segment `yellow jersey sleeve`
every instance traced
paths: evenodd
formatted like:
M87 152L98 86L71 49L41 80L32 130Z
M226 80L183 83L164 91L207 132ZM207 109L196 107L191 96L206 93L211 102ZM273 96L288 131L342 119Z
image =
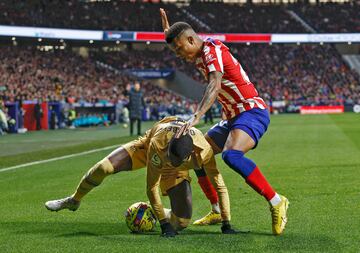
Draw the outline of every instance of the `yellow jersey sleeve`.
M205 163L209 162L214 155L211 145L208 143L203 134L201 131L195 128L191 128L189 132L193 139L193 142L195 147L195 151L198 153L200 153L200 161L198 161L198 162L200 166Z
M151 141L148 151L147 158L147 194L148 198L157 218L161 220L165 219L165 215L161 199L159 192L159 186L161 178L161 174L159 170L162 166L160 157L158 155L156 148Z

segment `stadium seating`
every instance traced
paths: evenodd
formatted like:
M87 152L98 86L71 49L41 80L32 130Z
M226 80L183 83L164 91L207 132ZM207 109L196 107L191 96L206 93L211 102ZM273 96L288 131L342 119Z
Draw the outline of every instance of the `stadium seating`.
M181 6L170 3L136 3L128 1L92 2L78 1L17 1L3 0L0 4L0 24L87 29L160 31L161 25L158 9L163 6L170 14L170 21L186 20L198 31L206 32L281 33L307 32L300 22L294 19L289 11L293 11L310 26L319 32L360 32L360 5L353 2L341 4L329 3L316 5L306 4L246 5L218 3L199 3L195 1L187 5ZM0 70L1 84L0 97L7 101L43 99L45 101L62 101L72 103L77 103L106 101L110 102L125 101L126 86L139 79L124 73L120 74L99 66L97 62L102 62L120 70L133 69L152 69L173 68L184 72L199 82L205 82L193 66L178 59L166 48L160 51L143 50L139 51L130 48L119 52L90 51L90 58L83 58L69 50L59 50L48 52L41 52L33 46L27 47L22 46L12 47L1 46L0 51ZM263 97L267 100L285 100L294 105L325 104L353 104L360 103L359 75L346 65L341 56L332 45L252 45L248 46L232 44L230 48L234 55L238 58ZM159 113L165 111L171 114L194 111L195 103L174 93L154 86L149 82L141 80L141 85L145 93L145 100L152 115L156 118Z
M188 8L187 6L188 11L210 26L211 31L221 33L225 32L232 33L297 33L306 32L305 28L288 14L286 8L280 5L245 5L217 3L192 3Z
M293 104L302 105L308 105L341 104L345 103L352 104L360 102L360 79L359 75L345 64L340 55L332 45L304 45L296 46L274 45L252 45L250 46L231 46L236 56L240 61L261 94L273 100L286 100Z
M161 22L159 18L159 8L162 7L171 13L173 22L186 19L186 15L173 4L141 3L136 3L124 1L98 2L89 3L74 0L68 1L23 1L15 3L9 0L5 0L0 2L0 10L3 14L0 18L0 23L10 25L33 26L67 28L92 29L105 30L136 30L157 31L161 30ZM196 23L189 21L196 28L198 28Z
M336 33L355 32L360 32L360 3L355 1L350 1L346 3L322 3L318 5L306 5L304 4L294 5L293 10L301 17L313 28L318 32Z
M290 46L280 45L249 45L251 46L231 44L230 49L239 60L258 89L260 94L271 100L286 100L290 103L298 105L321 104L342 104L344 103L353 104L360 101L360 88L358 84L360 77L355 71L350 70L334 47L330 45L294 45ZM192 76L196 81L205 82L198 71L190 65L175 58L174 54L165 48L162 52L146 50L142 51L130 50L114 53L102 53L93 57L100 57L105 62L113 66L117 66L121 68L167 68L165 67L176 68Z
M133 77L118 75L109 70L97 66L96 61L100 59L104 62L119 69L137 68L142 69L176 68L194 77L194 79L203 81L199 73L187 64L179 61L167 48L160 52L147 50L143 51L129 50L113 53L92 54L88 60L67 51L43 52L33 49L27 49L19 47L15 51L5 47L0 49L0 54L3 60L0 66L0 74L7 90L2 92L4 99L10 101L21 98L29 100L39 98L49 101L89 102L94 103L105 100L115 102L125 92L126 84L136 81ZM271 100L286 100L294 104L340 104L345 103L352 104L360 102L358 83L360 79L359 75L347 67L339 54L331 45L304 45L298 46L270 45L230 45L231 50L240 61L261 94ZM170 104L174 103L182 107L181 98L174 93L152 86L149 82L143 81L142 86L146 94L145 99L149 105ZM191 101L186 101L188 108Z
M203 3L193 2L187 6L179 6L172 3L143 3L131 1L111 1L89 2L72 0L68 1L17 1L5 0L0 2L0 24L8 25L32 26L85 29L141 31L161 31L161 22L159 16L159 7L165 8L169 14L170 22L187 20L198 32L219 32L264 33L292 33L307 32L300 22L295 20L289 13L290 9L296 13L313 28L319 32L360 32L360 26L360 5L353 1L341 4L333 3L323 3L318 5L301 3L297 4L249 4L245 5L221 3Z
M106 101L115 103L119 100L123 100L127 85L138 80L131 76L123 74L116 74L112 71L97 65L96 59L92 58L85 59L69 51L42 52L32 47L18 47L14 48L4 47L0 47L0 56L3 60L0 64L0 74L5 90L0 91L0 96L6 101L28 100L41 99L44 101L65 101L71 103L96 103L100 101ZM144 100L151 106L162 104L161 111L167 110L176 113L177 108L192 108L194 103L189 100L181 98L179 95L152 85L146 81L140 81L145 94ZM140 68L148 67L136 61L131 64Z

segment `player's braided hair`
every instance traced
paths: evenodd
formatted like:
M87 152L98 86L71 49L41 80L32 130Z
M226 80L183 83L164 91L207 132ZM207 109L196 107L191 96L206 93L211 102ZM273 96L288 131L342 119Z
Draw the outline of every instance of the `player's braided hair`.
M176 167L180 166L184 159L186 158L192 153L193 149L193 141L190 135L186 134L187 135L182 135L181 137L177 138L174 137L170 140L168 148L168 152L171 164Z
M188 23L184 22L176 22L171 26L166 34L166 38L165 38L167 43L169 44L173 42L173 40L183 32L188 29L192 29L192 28Z

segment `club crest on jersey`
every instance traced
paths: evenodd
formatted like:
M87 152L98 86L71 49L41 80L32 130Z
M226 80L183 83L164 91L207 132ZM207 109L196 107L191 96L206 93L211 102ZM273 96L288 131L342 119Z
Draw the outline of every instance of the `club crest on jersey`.
M152 156L151 161L152 165L156 167L160 167L161 165L161 160L158 154L156 153Z
M215 60L214 56L211 54L209 54L205 56L205 63L207 64Z

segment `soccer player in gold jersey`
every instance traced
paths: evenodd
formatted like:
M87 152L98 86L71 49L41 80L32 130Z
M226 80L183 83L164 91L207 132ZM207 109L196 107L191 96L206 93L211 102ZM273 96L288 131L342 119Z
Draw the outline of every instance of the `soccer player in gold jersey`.
M205 170L209 180L203 181L202 189L206 188L210 189L214 186L219 196L223 233L234 233L230 225L230 209L228 193L221 175L217 169L212 148L200 131L194 128L190 130L188 135L178 137L176 133L184 123L175 117L167 117L157 123L141 137L118 148L91 168L84 176L80 182L74 194L67 198L45 202L46 208L52 211L58 211L64 209L77 210L83 197L95 187L101 184L106 176L123 171L135 170L140 168L147 167L147 194L157 217L159 219L163 236L175 236L178 230L185 228L189 223L192 213L192 201L190 183L189 169L194 169L198 171ZM158 191L159 185L163 194L169 196L171 204L171 211L166 214L162 205ZM209 199L214 196L211 192L205 193Z

